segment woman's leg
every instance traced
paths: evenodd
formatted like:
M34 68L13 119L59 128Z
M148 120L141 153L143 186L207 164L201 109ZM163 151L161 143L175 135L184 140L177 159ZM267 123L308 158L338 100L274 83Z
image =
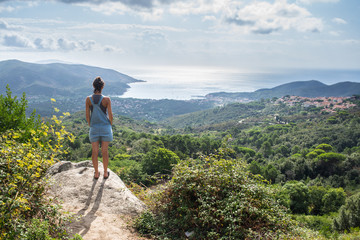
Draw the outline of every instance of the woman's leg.
M99 141L95 142L90 143L92 144L92 161L95 172L95 176L93 177L97 178L99 177L98 164L98 159L99 145Z
M104 174L105 179L107 176L108 178L108 171L107 171L109 159L108 148L109 142L102 142L101 144L101 148L103 160Z

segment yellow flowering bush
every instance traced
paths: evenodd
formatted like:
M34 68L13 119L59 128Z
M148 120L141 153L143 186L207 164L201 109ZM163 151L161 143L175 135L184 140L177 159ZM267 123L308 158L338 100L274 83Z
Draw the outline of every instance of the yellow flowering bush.
M66 239L67 237L64 226L65 222L65 216L60 214L58 205L54 204L51 199L45 198L46 179L44 177L48 168L57 161L61 159L66 152L64 142L68 140L73 141L74 137L63 128L61 118L53 117L50 122L38 124L36 128L27 128L21 127L0 131L0 239Z

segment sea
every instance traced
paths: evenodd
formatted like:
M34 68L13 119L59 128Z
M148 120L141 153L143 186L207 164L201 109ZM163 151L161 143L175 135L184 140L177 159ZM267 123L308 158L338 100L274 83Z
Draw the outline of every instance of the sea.
M259 89L268 88L272 88L287 83L298 81L317 80L327 85L348 81L360 83L360 70L346 69L293 69L265 71L247 71L230 69L212 68L178 67L173 68L166 67L162 68L152 68L132 69L125 73L134 78L145 81L130 84L130 88L124 94L118 97L127 98L152 99L165 99L186 100L203 98L207 94L217 92L252 92Z

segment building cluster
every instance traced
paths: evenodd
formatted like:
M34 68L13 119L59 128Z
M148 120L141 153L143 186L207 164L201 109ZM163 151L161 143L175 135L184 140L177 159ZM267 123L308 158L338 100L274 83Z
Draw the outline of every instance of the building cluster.
M357 105L352 103L348 100L352 97L318 97L314 98L295 96L286 96L276 100L277 105L278 104L283 103L289 106L296 106L300 105L304 107L315 107L324 108L320 111L331 112L336 112L337 110L346 109L356 106Z

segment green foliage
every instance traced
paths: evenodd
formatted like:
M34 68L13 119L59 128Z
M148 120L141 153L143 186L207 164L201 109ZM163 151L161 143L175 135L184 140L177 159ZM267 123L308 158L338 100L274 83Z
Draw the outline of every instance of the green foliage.
M323 202L323 208L322 212L326 214L327 213L334 212L338 211L341 206L345 204L346 195L343 189L341 188L332 188L334 189L329 189L325 195L324 195L322 200Z
M310 186L309 189L309 196L310 200L309 213L313 215L318 215L323 214L323 206L324 206L323 202L323 198L326 193L327 193L327 189L325 187L321 186Z
M240 153L245 154L243 155L249 154L249 156L254 157L256 153L256 151L250 148L237 146L234 146L234 150L238 153Z
M143 168L140 162L138 162L134 160L129 159L130 156L131 155L127 155L129 157L124 159L118 160L119 155L117 155L116 159L112 161L110 161L109 166L112 170L118 174L120 178L128 184L132 182L137 183L145 182L147 177L147 175L143 172ZM127 154L120 154L123 155L127 156L125 155Z
M346 203L340 208L338 217L334 220L334 227L336 230L343 231L350 231L352 227L353 228L360 227L360 193L358 193L346 199Z
M262 170L260 164L256 161L254 160L250 163L249 168L248 166L250 172L255 175L263 173L262 172Z
M4 132L9 129L16 130L21 130L24 132L21 136L21 138L25 138L29 137L30 131L35 130L40 126L40 118L35 116L35 109L28 119L26 115L27 101L25 97L25 92L20 101L16 98L18 96L12 97L12 93L10 89L7 84L6 88L8 90L6 91L7 95L6 96L0 95L0 133Z
M283 207L279 205L273 196L273 190L267 187L260 179L252 177L246 170L247 166L241 161L222 157L218 154L197 160L189 160L180 162L174 169L174 175L171 181L167 183L165 189L155 196L154 206L150 206L151 212L144 212L137 221L136 226L142 233L155 236L160 239L184 239L186 232L192 232L191 239L260 239L289 238L297 236L294 223Z
M338 233L334 232L332 226L333 217L326 215L322 216L302 215L295 215L297 221L298 221L305 225L306 227L316 231L318 231L327 239L338 239Z
M331 152L327 152L329 153L324 153L319 155L316 159L316 171L320 174L324 176L329 176L338 172L339 168L338 168L340 163L346 159L347 158L343 155L338 153Z
M25 235L30 239L51 239L50 236L59 238L66 239L65 224L66 217L61 215L57 206L44 196L45 192L46 181L44 178L46 171L52 164L64 155L66 151L63 144L65 140L73 141L72 137L61 125L61 121L54 117L52 124L48 123L43 123L35 124L34 119L28 119L23 115L17 125L6 125L9 130L1 133L0 138L0 239L22 239ZM11 104L4 107L13 107L23 114L26 108L26 101L21 102L13 101L9 97ZM19 119L14 116L15 120ZM10 127L17 126L10 129Z
M304 183L296 181L292 181L288 182L283 186L290 198L290 208L293 213L299 214L304 213L308 213L309 201L309 190L307 186Z
M180 160L178 156L176 154L169 150L164 148L158 148L146 154L144 158L142 163L143 169L147 174L152 175L156 173L166 174L170 174L172 169L173 165L179 162Z
M330 145L328 144L324 144L324 143L319 145L315 148L318 149L320 149L326 152L332 151L333 149L334 148Z
M270 164L266 166L262 172L263 172L263 175L265 178L266 179L272 183L275 183L275 181L279 173L277 169L271 164Z
M45 220L46 221L42 221L36 218L32 219L31 222L30 226L28 226L26 233L26 239L29 240L50 240L52 239L49 234L49 223Z

